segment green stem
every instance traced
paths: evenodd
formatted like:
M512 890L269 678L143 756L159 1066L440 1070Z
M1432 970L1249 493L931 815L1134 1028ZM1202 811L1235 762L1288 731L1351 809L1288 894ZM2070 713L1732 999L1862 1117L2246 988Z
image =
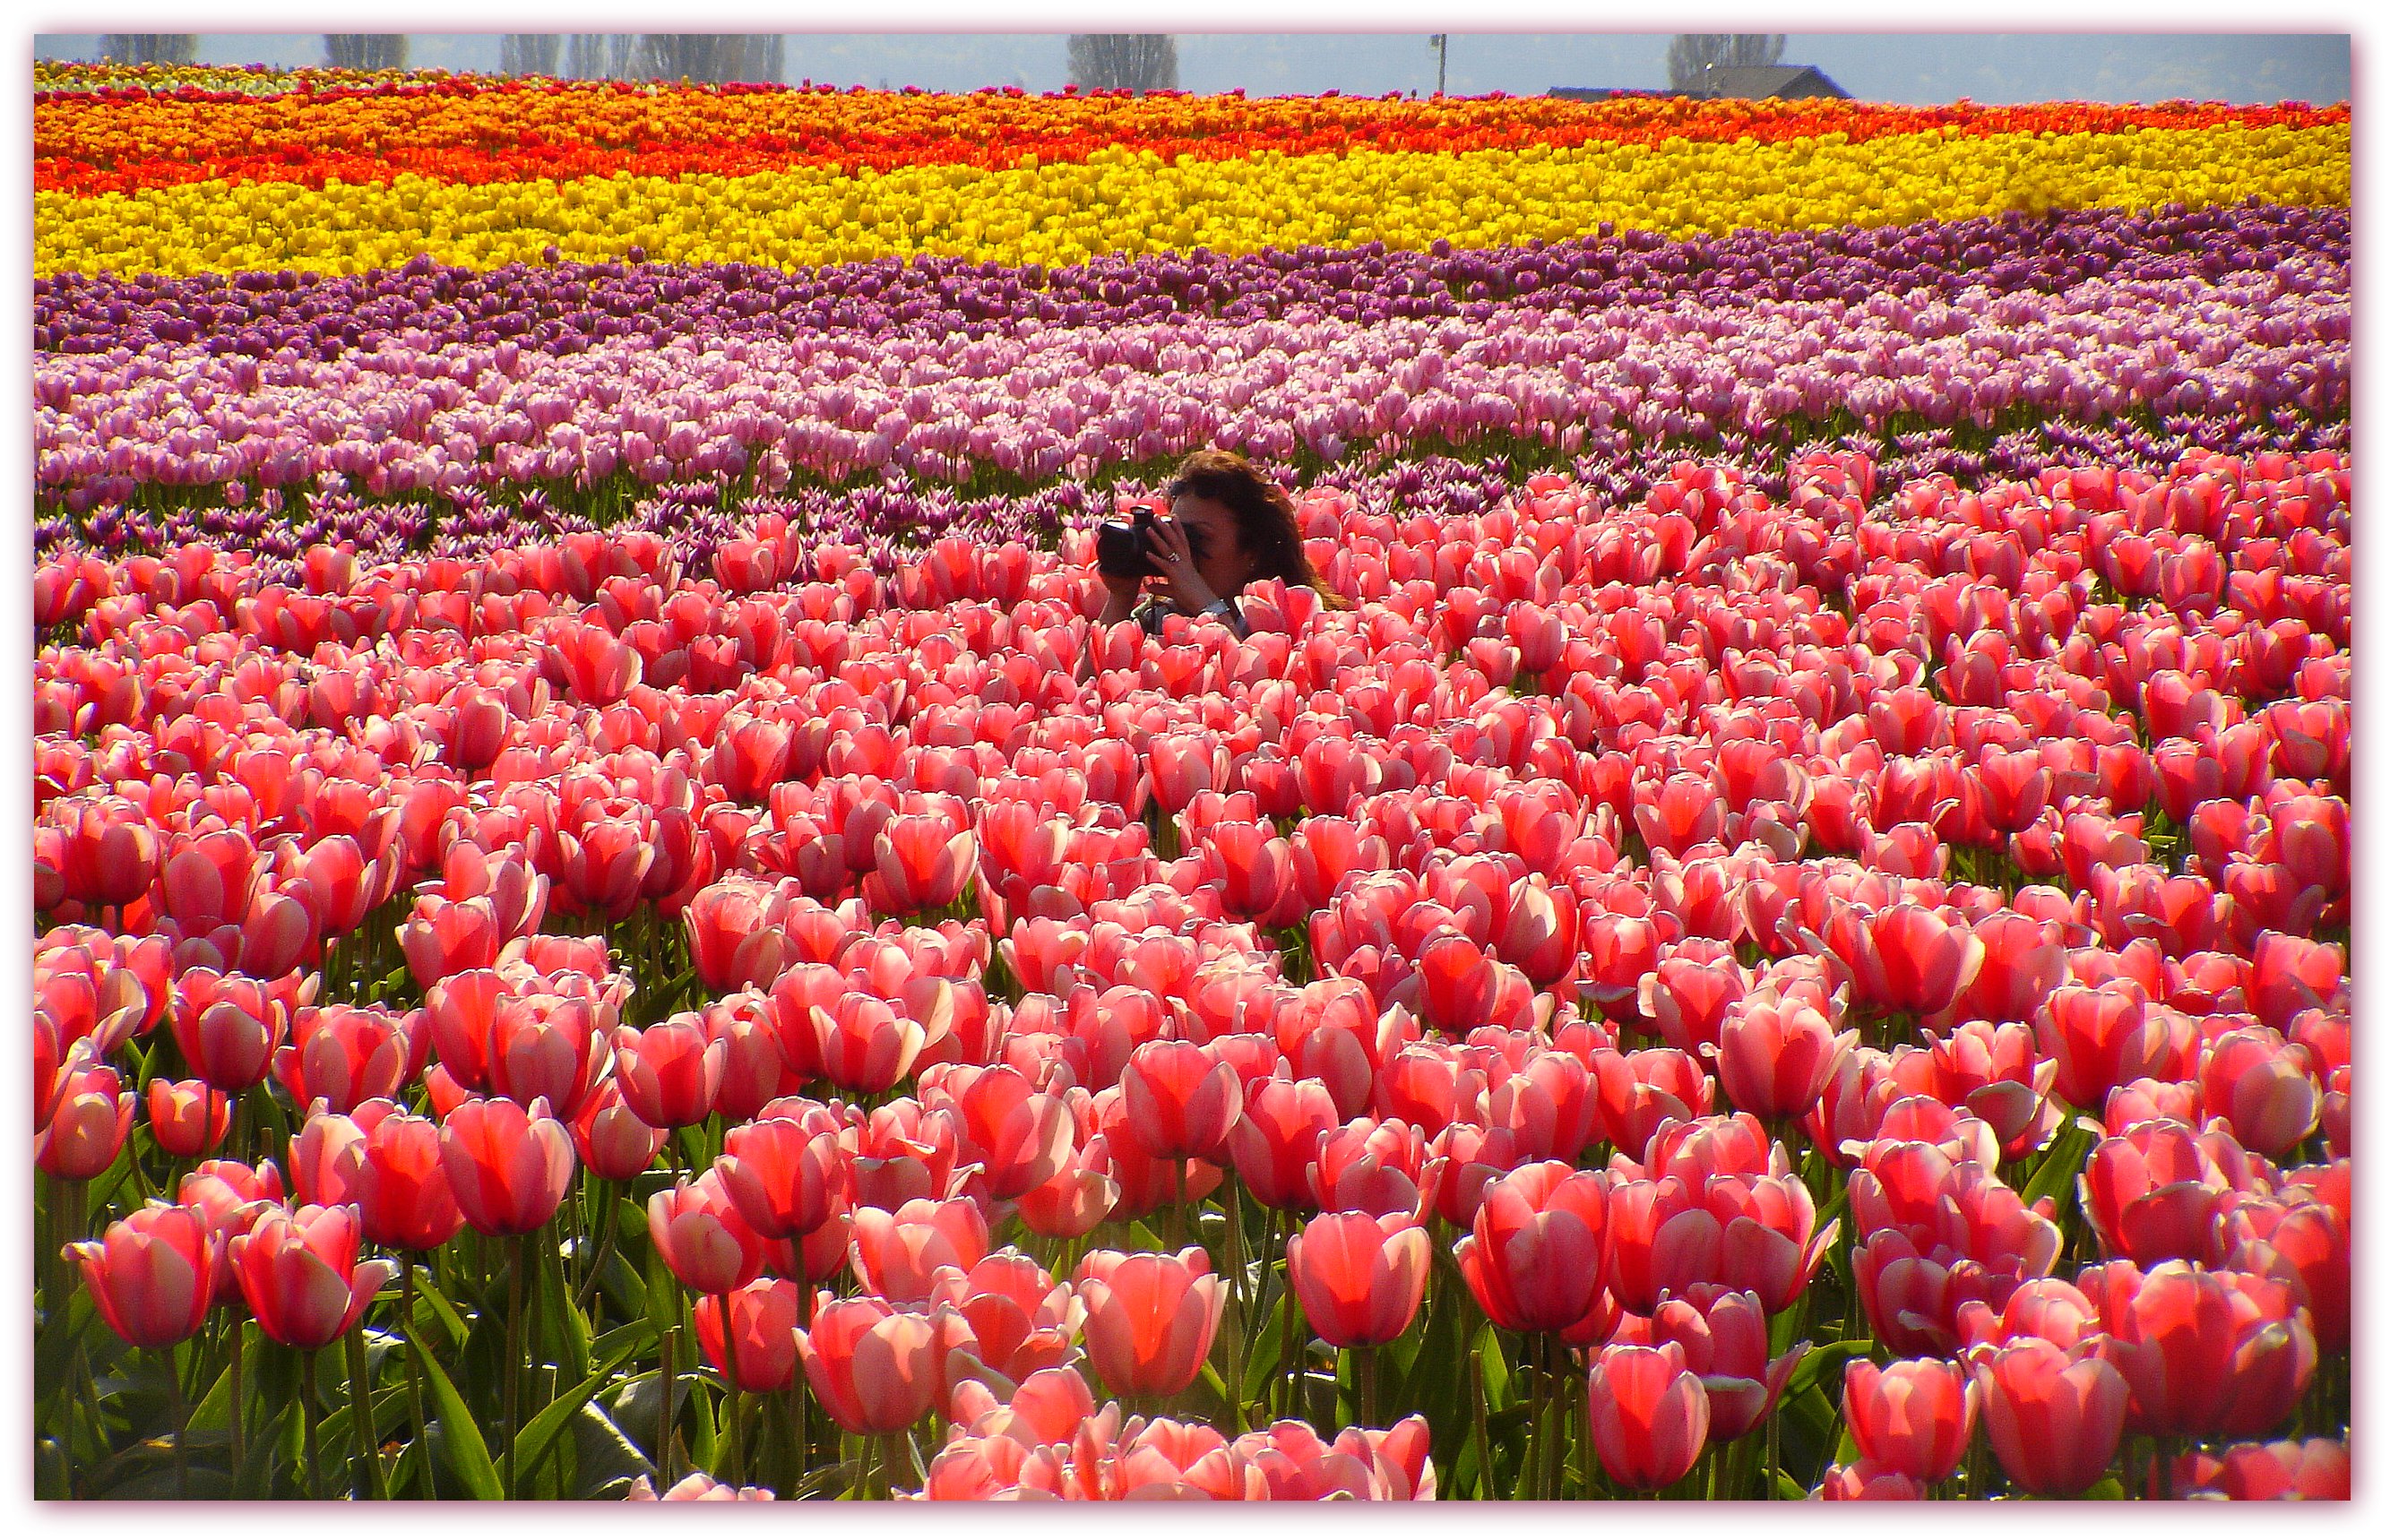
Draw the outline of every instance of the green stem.
M675 1286L667 1308L671 1311L671 1321L662 1344L662 1404L656 1457L659 1472L660 1490L669 1490L675 1479L673 1450L675 1425L674 1407L675 1347L678 1335L678 1297Z
M1780 1469L1780 1434L1781 1418L1780 1407L1769 1414L1767 1422L1767 1468L1763 1477L1763 1500L1775 1501L1779 1496L1778 1485Z
M345 1345L352 1400L353 1429L357 1453L366 1471L366 1487L355 1495L379 1500L387 1498L375 1434L370 1372L361 1326L348 1332Z
M511 1237L508 1284L508 1303L506 1337L505 1425L506 1450L503 1490L510 1499L518 1495L517 1437L522 1374L521 1312L526 1250L524 1237Z
M180 1379L173 1361L173 1350L171 1346L161 1350L163 1356L170 1392L170 1405L173 1428L173 1447L175 1465L175 1494L178 1500L187 1500L189 1472L186 1444L188 1411Z
M1545 1369L1550 1380L1548 1414L1553 1424L1547 1452L1546 1499L1558 1500L1561 1495L1565 1459L1564 1444L1571 1423L1569 1402L1570 1377L1567 1372L1567 1348L1555 1337L1545 1338Z
M232 1359L229 1370L230 1417L230 1464L236 1476L244 1469L247 1417L247 1405L243 1392L246 1321L236 1317L232 1327Z
M1379 1350L1374 1346L1365 1346L1356 1350L1355 1375L1358 1404L1356 1407L1358 1425L1368 1430L1380 1428L1378 1357Z
M1491 1445L1488 1433L1482 1356L1472 1351L1468 1355L1471 1404L1472 1430L1478 1451L1478 1498L1483 1501L1494 1495Z
M1286 1399L1279 1415L1291 1416L1298 1409L1303 1359L1296 1341L1295 1296L1291 1271L1281 1260L1281 1281L1282 1285L1279 1374L1273 1378L1284 1380ZM1293 1220L1289 1216L1283 1227L1284 1232L1291 1233ZM1290 1378L1284 1371L1291 1361L1294 1367ZM1277 1252L1282 1260L1287 1249L1281 1244Z
M1591 1435L1589 1401L1587 1395L1573 1396L1572 1418L1578 1429L1577 1438L1580 1458L1580 1479L1584 1498L1590 1500L1599 1496L1600 1492L1598 1453Z
M405 1355L405 1369L412 1431L411 1436L418 1448L417 1473L420 1493L427 1497L434 1494L426 1444L428 1424L424 1408L418 1354L419 1350L415 1312L415 1253L403 1250L399 1254L401 1273L401 1324L409 1350Z
M1246 1410L1243 1394L1244 1323L1245 1317L1242 1214L1236 1178L1231 1169L1227 1187L1226 1207L1227 1222L1227 1246L1230 1306L1233 1317L1221 1334L1227 1339L1227 1378L1233 1437L1246 1432Z
M310 1494L315 1500L324 1500L321 1463L318 1451L318 1425L320 1418L316 1383L316 1353L312 1350L300 1354L302 1374L302 1417L304 1456Z
M601 1179L596 1184L601 1207L598 1218L598 1238L597 1248L577 1292L576 1304L586 1315L599 1295L603 1271L610 1258L615 1242L620 1204L613 1181Z
M726 1453L723 1461L726 1480L738 1485L743 1473L740 1422L741 1392L739 1388L736 1340L731 1313L732 1295L726 1292L717 1296L724 1346Z
M1545 1392L1543 1379L1537 1369L1540 1338L1530 1334L1526 1342L1526 1352L1519 1371L1527 1382L1529 1393L1529 1415L1526 1425L1527 1444L1523 1452L1518 1483L1513 1496L1521 1500L1536 1500L1541 1495L1538 1487L1541 1469Z

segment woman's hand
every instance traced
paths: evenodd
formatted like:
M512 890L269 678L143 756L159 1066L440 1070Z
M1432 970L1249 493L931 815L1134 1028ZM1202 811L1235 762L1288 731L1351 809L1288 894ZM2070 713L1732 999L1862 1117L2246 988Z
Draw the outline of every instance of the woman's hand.
M1175 519L1157 520L1151 527L1155 549L1150 558L1176 608L1184 614L1199 614L1219 599L1197 571L1186 535Z
M1130 618L1145 580L1137 576L1100 573L1107 595L1105 605L1096 622L1100 625L1109 625Z

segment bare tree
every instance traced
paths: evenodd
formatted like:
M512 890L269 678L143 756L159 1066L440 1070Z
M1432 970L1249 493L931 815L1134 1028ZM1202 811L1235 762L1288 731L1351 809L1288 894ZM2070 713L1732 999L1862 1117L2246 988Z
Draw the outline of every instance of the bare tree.
M563 39L562 72L566 77L581 79L604 79L614 75L613 60L618 56L627 60L631 43L636 40L628 34L581 33L569 35Z
M783 74L784 41L779 35L724 34L638 34L626 67L616 71L631 78L718 83L738 82L778 82Z
M557 75L561 39L558 34L518 33L502 35L500 70L508 75Z
M117 63L135 64L186 65L196 63L198 34L104 34L99 41L102 59Z
M1087 89L1127 89L1140 93L1156 89L1177 89L1179 81L1175 37L1168 34L1069 34L1067 47L1069 78L1073 83Z
M407 39L404 34L324 34L327 63L332 67L368 71L403 70L406 68L408 49Z
M1781 58L1787 34L1679 34L1674 36L1666 58L1671 90L1696 95L1705 91L1704 74L1709 68L1752 67L1777 64Z

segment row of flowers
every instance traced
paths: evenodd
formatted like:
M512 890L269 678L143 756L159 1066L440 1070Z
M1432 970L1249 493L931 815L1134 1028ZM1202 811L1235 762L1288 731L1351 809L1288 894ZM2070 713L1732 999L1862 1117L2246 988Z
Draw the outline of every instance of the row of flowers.
M725 480L632 491L634 484L554 498L541 489L495 500L469 487L453 499L360 497L337 472L292 496L271 487L239 504L98 505L79 515L60 507L34 520L36 558L164 554L187 545L232 545L258 558L260 580L301 584L311 546L336 543L367 565L427 556L478 561L519 546L610 531L655 534L688 570L707 571L720 547L746 537L760 519L779 518L827 545L855 548L873 571L889 575L927 545L952 535L984 544L1050 545L1056 533L1100 520L1111 500L1077 481L1011 492L971 493L896 474L854 485L792 487L783 494L739 493ZM2349 424L2280 413L2253 420L2200 415L2101 425L2032 423L1982 443L1951 428L1757 444L1730 428L1703 449L1742 468L1754 486L1780 498L1793 465L1820 447L1874 456L1887 485L1939 479L1975 491L2089 462L2154 475L2200 452L2238 457L2349 452ZM1636 443L1623 429L1587 434L1584 450L1571 457L1515 440L1481 442L1492 460L1418 453L1374 467L1351 460L1316 468L1264 462L1273 476L1341 489L1368 503L1394 502L1436 515L1476 512L1501 500L1515 460L1561 468L1601 507L1637 504L1671 473L1677 450ZM1114 483L1132 497L1159 490L1159 476Z
M1589 434L1616 425L1642 442L1686 442L1736 428L1753 441L1852 423L1872 432L1908 423L1995 430L2055 417L2092 423L2127 416L2345 417L2348 396L2346 266L2327 249L2286 251L2272 270L2162 280L2088 279L2054 295L1986 290L1787 302L1723 294L1706 303L1578 310L1510 300L1484 320L1176 321L1019 329L963 344L854 332L723 341L708 335L613 340L555 354L505 340L487 350L423 334L330 360L212 354L199 342L150 348L121 364L53 353L36 366L36 488L76 513L154 485L212 489L237 504L254 487L299 487L331 470L377 497L544 484L586 488L624 473L649 486L741 476L774 493L800 475L834 481L893 468L939 481L992 474L1030 485L1219 444L1275 459L1509 436L1578 453Z
M35 620L81 634L38 657L35 1079L49 1241L78 1242L86 1190L115 1223L74 1256L116 1334L184 1362L101 1361L112 1386L165 1372L198 1413L199 1467L384 1491L674 1489L685 1469L786 1492L1416 1496L1816 1489L1829 1495L2338 1490L2349 1311L2345 462L2192 460L2161 480L2083 466L2006 489L1883 485L1861 457L1805 456L1779 507L1723 468L1682 466L1634 507L1600 514L1556 478L1467 516L1305 497L1305 528L1349 610L1274 591L1250 640L1210 626L1095 634L1084 531L1055 555L945 541L893 578L767 520L687 576L660 538L589 535L495 560L371 570L323 548L296 591L219 551L45 569ZM601 1417L636 1447L598 1470L544 1409L572 1386L632 1377ZM328 1440L331 1459L276 1460L283 1434ZM45 1325L84 1291L49 1273Z
M1682 140L1728 145L1826 139L1860 143L1897 135L2126 135L2148 131L2346 125L2347 108L2207 104L1906 107L1831 99L1744 101L1655 96L1590 104L1550 98L1271 97L1159 92L1130 99L987 89L966 96L758 87L718 88L456 77L341 91L35 96L35 189L90 197L199 182L385 183L403 173L464 185L613 176L741 176L808 164L854 172L930 166L994 169L1078 161L1122 149L1177 160L1330 155L1366 150L1448 154Z
M1137 255L1200 248L1233 253L1299 245L1500 246L1574 238L1604 224L1679 237L1744 228L1816 228L2075 208L2265 201L2341 205L2349 199L2349 128L2334 122L2057 135L1924 132L1855 143L1838 135L1764 145L1685 139L1444 152L1394 151L1168 160L1150 148L1104 148L1080 160L1029 168L901 163L883 173L803 165L742 175L610 176L462 185L405 173L366 186L223 179L86 197L56 190L35 193L35 272L197 273L286 268L352 274L399 266L421 252L441 263L488 268L553 255L602 262L643 251L665 261L747 263L794 268L919 254L1062 266L1111 251Z
M1100 259L1051 272L939 258L867 263L794 274L751 266L562 263L482 271L414 260L397 269L348 278L304 277L289 269L172 279L66 273L34 280L35 350L76 353L199 343L210 353L328 358L378 346L415 329L479 348L509 340L539 351L569 352L613 339L782 338L834 331L976 340L1006 334L1026 322L1106 328L1197 315L1225 319L1493 319L1496 305L1518 300L1552 311L1665 306L1684 300L1862 303L1878 295L2055 292L2091 276L2132 282L2293 269L2292 282L2320 259L2345 289L2349 225L2345 208L2250 204L2157 211L2088 211L1821 231L1754 230L1673 242L1648 232L1592 235L1529 249L1393 250L1384 246Z

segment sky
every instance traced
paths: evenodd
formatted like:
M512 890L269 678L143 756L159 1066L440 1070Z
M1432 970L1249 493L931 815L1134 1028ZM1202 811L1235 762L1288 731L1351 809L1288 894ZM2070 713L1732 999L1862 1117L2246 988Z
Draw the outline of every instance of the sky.
M1857 97L1891 102L2152 101L2181 97L2238 102L2345 100L2351 94L2351 46L2347 33L1901 33L1790 32L1783 61L1816 66ZM1368 95L1434 88L1435 60L1425 32L1179 33L1181 86L1203 94L1240 87L1255 96L1334 90ZM1061 32L789 33L784 51L789 80L957 91L996 83L1054 91L1066 82ZM1555 85L1657 88L1665 83L1666 33L1454 33L1447 57L1446 89L1456 94L1539 95ZM323 62L320 33L202 33L200 61L288 66ZM498 33L410 33L411 65L486 71L498 67ZM37 34L35 58L96 58L99 34Z

